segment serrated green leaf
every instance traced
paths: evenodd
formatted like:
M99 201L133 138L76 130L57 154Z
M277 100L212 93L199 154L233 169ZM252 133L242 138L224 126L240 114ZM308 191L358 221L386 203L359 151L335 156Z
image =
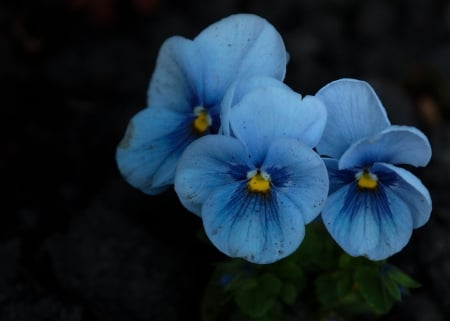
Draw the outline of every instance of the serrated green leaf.
M252 278L252 281L247 283L244 287L237 292L235 298L236 303L243 313L253 318L261 318L268 312L276 300L281 290L281 281L273 274L266 273L257 278Z

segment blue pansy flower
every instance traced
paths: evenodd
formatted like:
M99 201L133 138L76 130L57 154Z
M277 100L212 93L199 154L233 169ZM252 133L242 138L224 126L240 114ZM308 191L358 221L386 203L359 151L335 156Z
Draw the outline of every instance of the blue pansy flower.
M201 217L207 236L218 249L229 256L242 258L255 263L270 263L288 256L299 246L304 236L304 226L318 216L327 196L328 182L326 168L321 158L311 149L318 143L326 121L326 112L322 102L311 96L302 97L288 88L261 80L253 79L231 87L224 100L223 113L226 117L226 123L223 129L225 135L207 135L197 140L187 147L178 164L175 180L175 190L184 206Z
M353 79L340 79L323 87L316 96L324 102L328 112L327 124L317 150L320 154L329 157L324 159L329 172L330 184L329 196L322 212L323 222L333 238L351 256L365 256L372 260L382 260L400 251L409 241L413 230L425 224L430 216L432 204L429 192L419 179L410 172L396 165L426 166L431 157L431 148L428 140L424 134L414 127L391 125L384 108L371 86L366 82Z
M192 40L177 36L171 37L163 43L158 56L155 69L149 85L147 107L136 114L130 121L124 137L117 149L116 156L118 167L121 173L130 184L148 194L160 193L173 183L176 165L183 150L194 140L206 134L216 133L220 126L219 115L219 104L227 88L237 79L258 75L272 77L280 80L284 79L287 60L287 54L281 37L274 27L263 18L250 14L236 14L223 19L211 25Z

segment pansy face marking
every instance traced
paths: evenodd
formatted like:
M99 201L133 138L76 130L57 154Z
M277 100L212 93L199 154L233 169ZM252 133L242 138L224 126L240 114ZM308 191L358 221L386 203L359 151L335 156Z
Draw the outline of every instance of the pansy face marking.
M210 114L207 109L201 106L197 106L198 107L195 107L193 113L194 111L195 118L193 122L193 126L194 132L198 134L200 136L205 134L209 129L212 125L212 118Z
M355 177L357 180L357 185L360 189L365 190L374 190L377 188L378 182L378 177L367 169L363 169L356 174Z
M266 194L270 192L270 186L271 182L269 174L263 171L257 170L252 170L247 173L248 182L247 183L247 187L249 192L251 193L255 193Z

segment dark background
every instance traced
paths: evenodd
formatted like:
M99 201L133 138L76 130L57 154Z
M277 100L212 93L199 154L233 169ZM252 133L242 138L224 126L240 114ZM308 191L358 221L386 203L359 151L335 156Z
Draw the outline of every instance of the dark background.
M201 293L215 262L224 257L197 237L201 224L199 218L183 209L172 191L156 197L147 196L127 185L116 170L114 152L130 117L144 106L146 91L160 45L168 36L179 35L191 38L211 23L232 13L249 12L258 14L269 20L282 34L291 57L285 82L301 94L313 94L328 82L343 77L360 78L372 84L386 107L393 123L417 126L427 134L433 146L433 160L427 168L415 171L430 190L434 204L431 220L422 228L414 232L412 240L402 252L390 259L424 285L399 304L382 320L410 320L437 321L450 319L450 148L448 122L450 103L450 2L441 0L282 0L275 1L253 0L128 0L46 0L27 2L18 0L0 2L0 90L1 130L6 140L2 145L1 162L2 208L0 218L0 320L122 321L147 320L198 320Z

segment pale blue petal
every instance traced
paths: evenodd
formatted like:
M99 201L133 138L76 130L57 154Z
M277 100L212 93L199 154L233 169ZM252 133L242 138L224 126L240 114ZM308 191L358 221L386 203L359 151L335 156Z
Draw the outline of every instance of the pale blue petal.
M148 194L158 194L173 183L175 171L178 159L186 146L194 139L190 125L192 121L189 114L186 115L174 112L168 109L152 107L144 109L138 113L130 120L124 137L118 146L116 152L116 159L119 170L128 183Z
M231 132L229 124L230 111L245 95L254 90L260 90L269 87L276 87L283 88L287 90L292 90L286 84L276 78L260 76L258 77L253 77L249 78L241 79L237 81L233 82L226 92L223 99L220 104L220 110L221 128L220 133L227 135L231 135ZM258 108L258 105L253 107Z
M322 217L325 225L333 238L350 256L365 256L372 260L380 260L385 259L401 250L410 239L412 231L412 222L410 210L397 196L380 185L376 191L359 190L355 183L344 186L330 195L322 212Z
M238 182L247 180L247 172L254 168L248 163L248 154L245 150L241 142L232 137L217 135L209 135L200 138L187 147L178 163L175 179L175 190L182 204L190 211L200 216L202 206L209 194L217 188Z
M327 158L322 158L327 168L329 179L329 194L333 193L345 185L349 184L355 180L356 171L351 169L347 170L339 170L338 165L339 161L337 159Z
M282 138L295 138L309 146L312 147L319 141L326 121L326 112L324 106L317 98L310 96L301 99L300 95L292 91L282 88L268 87L252 91L243 97L239 103L230 110L230 125L234 136L241 140L245 144L254 158L255 165L261 163L265 155L267 148L275 139Z
M192 41L179 36L175 36L166 40L161 47L150 83L148 92L147 103L150 107L155 106L167 108L180 112L191 112L195 106L204 104L203 97L203 77L202 60L196 45Z
M366 255L366 253L376 247L380 239L379 217L372 212L376 205L371 203L371 199L366 193L356 194L356 188L354 184L350 184L344 186L329 196L325 206L322 211L322 218L325 225L333 239L351 256L357 256Z
M262 264L275 262L289 255L298 248L304 236L304 223L296 205L283 195L272 193L266 195L255 193L248 193L245 182L226 186L216 190L204 204L202 210L202 216L205 230L208 237L219 250L231 257L239 257L254 263Z
M267 155L261 167L261 169L270 175L272 184L278 195L283 195L291 201L297 208L305 223L309 223L319 215L327 197L328 191L328 177L327 170L323 161L311 148L294 139L280 139L273 142L268 150Z
M379 226L381 235L380 240L376 247L367 252L367 257L372 260L383 260L401 251L406 246L410 239L412 234L412 220L410 211L406 204L388 189L385 190L386 199L389 207L389 211L384 211L379 213Z
M197 45L203 61L205 96L206 101L211 105L219 104L226 90L232 82L239 78L246 78L252 76L270 76L280 80L284 79L287 60L286 50L281 36L277 31L267 20L252 14L236 14L225 18L211 25L200 33L194 40Z
M366 82L354 79L341 79L332 82L323 87L316 95L324 102L328 112L328 118L321 142L317 146L318 152L322 155L334 158L338 158L355 142L362 138L371 136L387 128L390 124L385 109L371 86Z
M420 131L414 127L402 126L390 126L389 128L373 136L362 139L352 145L342 156L339 162L339 168L343 169L354 167L360 167L370 165L376 162L382 162L394 164L406 164L416 166L425 166L430 161L432 152L430 144L426 136Z
M409 209L412 216L412 220L413 228L417 228L422 226L429 220L432 209L432 201L428 190L419 179L410 172L404 169L388 164L375 163L372 169L374 173L394 173L395 177L394 182L388 185L385 189L398 196L399 199L404 202Z

